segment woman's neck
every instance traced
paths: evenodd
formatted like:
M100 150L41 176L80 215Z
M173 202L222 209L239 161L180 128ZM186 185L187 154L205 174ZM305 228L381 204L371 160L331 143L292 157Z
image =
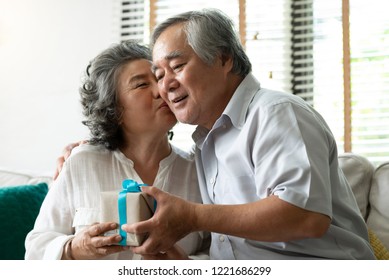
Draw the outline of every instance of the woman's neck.
M171 153L171 148L167 136L162 138L150 137L132 137L127 140L125 145L120 148L121 152L128 158L132 160L134 164L134 168L144 183L145 183L151 186L154 182L159 169L159 165L161 161L165 158Z

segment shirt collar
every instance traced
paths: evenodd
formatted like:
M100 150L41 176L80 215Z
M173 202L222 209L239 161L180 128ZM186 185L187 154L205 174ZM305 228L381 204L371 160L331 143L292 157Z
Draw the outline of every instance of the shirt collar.
M250 72L241 83L236 90L224 111L222 114L228 116L231 120L232 124L237 128L241 128L245 122L248 108L254 96L260 89L260 84L257 79Z
M254 77L252 73L249 73L243 80L235 91L231 99L227 105L221 117L228 116L235 127L240 128L242 127L245 121L247 115L247 111L250 104L256 92L260 90L260 84L256 78ZM193 134L192 133L192 138L200 149L206 136L209 132L209 130L201 126L197 126L197 127Z

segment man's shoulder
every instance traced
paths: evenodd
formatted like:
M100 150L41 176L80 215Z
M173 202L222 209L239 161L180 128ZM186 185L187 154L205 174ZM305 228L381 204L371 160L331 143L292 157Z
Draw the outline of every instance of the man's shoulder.
M251 110L255 109L259 109L259 108L264 110L273 108L278 105L285 104L290 104L297 105L301 107L305 107L309 105L302 99L298 96L294 95L291 93L275 90L265 88L261 88L257 93L253 99L250 105Z

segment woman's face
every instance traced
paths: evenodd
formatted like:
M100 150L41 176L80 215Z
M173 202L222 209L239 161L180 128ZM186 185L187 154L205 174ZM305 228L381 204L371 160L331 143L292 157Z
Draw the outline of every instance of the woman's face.
M151 70L151 62L145 59L138 59L129 62L122 66L117 77L118 78L117 87L119 105L123 110L122 121L121 126L125 133L135 134L139 135L160 133L165 134L175 125L177 121L175 117L164 100L160 96L156 79Z

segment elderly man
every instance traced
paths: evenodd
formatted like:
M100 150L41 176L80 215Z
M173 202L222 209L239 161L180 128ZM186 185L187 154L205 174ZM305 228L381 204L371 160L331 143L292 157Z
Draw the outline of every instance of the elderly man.
M212 231L211 259L375 259L368 241L367 229L350 188L338 165L336 143L327 125L321 116L301 99L295 96L262 88L251 72L251 65L234 30L232 21L218 10L204 10L188 12L174 16L157 26L152 37L153 69L158 81L160 93L180 122L199 125L193 135L196 145L196 160L203 204L191 203L166 193L154 187L147 187L142 190L157 199L158 205L155 215L149 220L131 225L123 225L124 230L137 233L146 232L150 235L142 246L131 249L137 253L158 255L172 248L176 241L193 231Z

